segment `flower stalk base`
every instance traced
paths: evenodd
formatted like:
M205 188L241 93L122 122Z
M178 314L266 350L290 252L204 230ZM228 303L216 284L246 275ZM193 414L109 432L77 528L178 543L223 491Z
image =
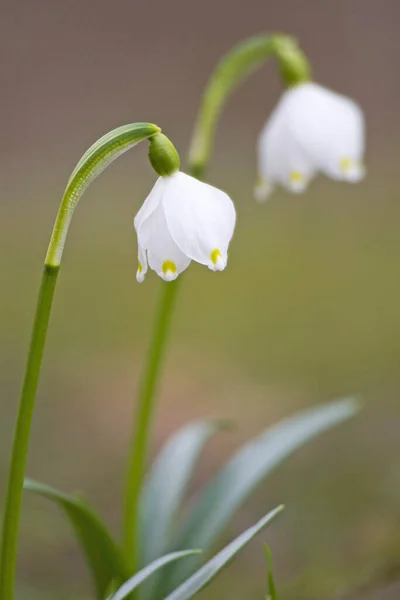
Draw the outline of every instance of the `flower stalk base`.
M19 526L19 518L22 499L23 487L31 426L40 371L52 305L59 268L45 265L41 282L24 379L20 401L12 451L8 483L3 520L3 527L1 545L0 574L0 600L14 600L14 584Z

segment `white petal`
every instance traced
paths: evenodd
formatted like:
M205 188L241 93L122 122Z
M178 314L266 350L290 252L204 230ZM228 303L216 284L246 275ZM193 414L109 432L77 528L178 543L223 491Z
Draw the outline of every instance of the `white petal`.
M162 205L160 203L157 208L144 220L140 226L138 233L138 237L139 247L146 251L149 265L158 275L166 281L172 281L182 272L188 267L191 261L179 248L173 240L169 232L167 223Z
M226 193L185 174L180 172L168 178L162 198L162 203L171 236L184 254L194 260L209 267L213 270L221 270L225 268L227 261L227 250L235 228L236 215L233 203Z
M256 198L263 200L274 184L279 183L291 191L296 192L303 191L316 172L315 161L311 160L294 136L290 128L287 113L287 102L285 94L265 125L260 135L258 144L259 174L260 185L256 187Z
M262 203L266 201L273 191L274 187L271 181L266 179L261 176L260 175L254 187L254 197L257 202Z
M145 250L139 245L138 246L138 266L137 270L136 277L138 283L142 283L144 281L148 268L147 258Z
M364 120L362 112L358 105L347 97L340 95L313 83L305 83L287 91L285 100L286 110L290 131L305 152L321 171L334 178L355 181L362 178L364 171L362 165L362 159L365 145Z
M153 212L159 205L164 185L164 177L159 177L156 182L151 191L136 216L134 220L134 226L137 233L144 222Z

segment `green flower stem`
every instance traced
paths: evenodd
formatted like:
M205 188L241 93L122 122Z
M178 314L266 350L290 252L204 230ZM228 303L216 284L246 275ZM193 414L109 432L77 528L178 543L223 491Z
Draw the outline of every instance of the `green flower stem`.
M246 40L235 47L218 64L207 85L197 118L189 153L189 165L188 172L199 179L203 177L211 157L212 147L219 116L228 97L241 81L264 62L268 57L274 56L278 61L282 78L287 86L295 85L309 79L309 67L307 61L293 38L283 35L260 35ZM145 364L140 386L133 435L129 454L125 497L123 530L126 559L133 573L138 567L140 561L138 555L139 547L138 524L139 516L138 511L140 494L143 478L156 390L162 367L162 360L165 354L168 333L177 293L177 281L163 285L163 293L147 360Z
M1 545L0 576L0 600L12 600L13 596L19 524L23 485L29 442L30 432L35 400L50 314L59 268L50 266L45 266L42 277L24 379L21 395L11 459L6 500L4 512Z
M128 458L128 467L125 503L124 536L124 546L129 567L132 573L136 571L139 561L137 554L138 523L138 507L145 466L151 423L154 407L154 401L161 372L161 367L165 352L167 339L179 286L179 278L174 281L162 284L162 294L154 327L153 334L140 384L130 454Z
M234 89L270 57L276 58L282 79L285 85L289 87L310 79L310 68L304 55L293 38L286 35L275 34L273 35L262 35L251 37L238 44L225 56L220 61L209 79L197 117L190 148L189 158L192 172L196 177L200 177L210 159L217 125L223 107Z
M69 180L61 202L49 244L37 305L26 369L18 413L11 458L0 547L1 551L0 564L0 600L13 600L19 525L23 485L35 399L39 378L47 331L59 268L68 231L75 208L87 187L112 161L144 139L148 139L160 132L158 126L147 123L137 123L118 128L102 137L86 152L78 163Z

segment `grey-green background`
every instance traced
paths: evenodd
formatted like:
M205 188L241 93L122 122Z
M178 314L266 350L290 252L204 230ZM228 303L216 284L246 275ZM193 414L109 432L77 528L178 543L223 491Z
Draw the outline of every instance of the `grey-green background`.
M154 431L153 451L181 424L196 417L215 416L235 419L237 428L211 444L193 481L195 491L240 443L292 411L353 392L365 395L363 415L308 445L272 475L235 519L226 535L226 541L282 501L288 509L201 597L237 600L265 597L264 541L272 546L281 598L303 600L338 598L397 598L395 579L400 579L400 382L399 183L400 129L399 116L400 4L395 0L212 0L194 1L92 0L2 2L0 25L1 64L0 73L1 138L0 199L0 504L4 497L5 479L19 390L43 257L63 187L81 153L104 132L124 123L144 120L159 123L185 156L200 95L209 74L219 57L242 37L264 31L285 31L297 36L312 62L317 80L360 101L368 122L367 178L361 185L351 186L318 179L301 198L278 191L264 207L252 202L256 136L282 91L272 62L256 74L230 100L219 127L209 181L227 191L237 203L238 224L227 271L216 275L194 264L186 274L175 316ZM118 532L120 495L139 370L143 362L161 282L152 273L141 287L135 283L136 243L132 228L133 217L155 180L142 145L119 160L87 192L73 223L57 292L37 404L29 462L29 475L69 491L84 489ZM90 582L80 552L63 517L45 502L28 496L24 502L18 577L20 598L91 598Z

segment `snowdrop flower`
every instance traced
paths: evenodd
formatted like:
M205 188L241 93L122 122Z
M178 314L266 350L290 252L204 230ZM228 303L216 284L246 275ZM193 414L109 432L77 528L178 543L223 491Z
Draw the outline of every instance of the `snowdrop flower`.
M234 205L229 196L220 190L174 169L168 174L152 161L153 166L160 176L135 218L134 223L138 239L138 259L137 282L143 282L149 266L165 281L172 281L187 268L192 260L207 266L214 271L222 271L227 265L228 247L234 231L236 216Z
M303 192L310 181L320 171L334 179L352 182L360 181L365 174L362 159L364 151L364 121L361 109L355 102L312 82L304 82L287 90L265 125L261 133L258 146L259 178L255 190L255 198L260 201L264 201L277 183L294 192Z

